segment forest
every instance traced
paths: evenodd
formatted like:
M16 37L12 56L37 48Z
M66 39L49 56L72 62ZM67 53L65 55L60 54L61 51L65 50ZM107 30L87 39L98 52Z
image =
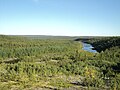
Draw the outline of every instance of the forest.
M30 36L16 36L0 35L0 90L120 90L120 37L66 37L53 37L51 38L46 36L41 38L42 37L36 36L38 37ZM91 44L97 52L98 53L93 53L86 51L82 49L83 47L82 42L85 42Z

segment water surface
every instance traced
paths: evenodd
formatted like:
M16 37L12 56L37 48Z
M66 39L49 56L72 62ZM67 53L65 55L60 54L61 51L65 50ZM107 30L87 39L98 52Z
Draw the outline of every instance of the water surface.
M95 48L90 44L82 42L83 46L83 50L94 53L97 53L97 51L92 49Z

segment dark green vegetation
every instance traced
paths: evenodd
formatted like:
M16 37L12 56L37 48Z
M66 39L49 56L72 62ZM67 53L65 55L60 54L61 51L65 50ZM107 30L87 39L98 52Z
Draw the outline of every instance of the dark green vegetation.
M26 89L24 90L46 89L68 89L72 90L76 89L81 90L88 90L86 89L94 90L98 89L103 90L119 90L120 88L120 37L98 38L93 38L85 39L85 41L90 43L100 52L98 53L92 53L82 50L82 43L73 40L74 38L67 39L65 38L51 39L45 38L47 39L38 39L40 38L34 39L29 37L7 36L1 35L0 38L0 89L3 90L10 89L15 90ZM84 39L80 39L78 40L82 40Z
M120 46L120 37L106 37L104 38L96 38L90 39L85 42L87 42L93 45L97 51L101 52L102 51L106 51L104 50L109 49L113 47Z

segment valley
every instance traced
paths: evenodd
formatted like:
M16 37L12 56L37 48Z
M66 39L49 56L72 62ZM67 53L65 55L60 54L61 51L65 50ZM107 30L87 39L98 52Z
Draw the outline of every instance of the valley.
M120 88L120 37L68 37L46 36L17 36L0 35L0 90L119 90ZM93 46L95 50L92 51L91 46ZM83 44L83 40L85 41Z

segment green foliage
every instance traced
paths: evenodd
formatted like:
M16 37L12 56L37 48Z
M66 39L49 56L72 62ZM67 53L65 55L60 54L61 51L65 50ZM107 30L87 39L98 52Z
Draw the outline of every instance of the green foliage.
M91 43L97 51L102 52L100 51L105 51L105 50L116 46L120 46L120 37L105 37L103 38L99 38L95 39L97 38L93 39L92 39L88 41L87 42Z
M22 87L23 88L31 87L35 85L40 84L37 86L43 87L51 85L51 86L61 88L61 87L66 88L72 87L74 84L71 84L74 82L78 82L79 83L75 83L76 85L84 87L84 86L91 87L106 89L119 90L120 88L120 46L119 37L98 38L90 39L84 39L88 42L92 43L97 50L102 52L94 54L83 50L82 49L82 43L79 43L75 41L73 41L69 39L63 39L59 40L55 39L34 39L21 37L13 36L8 36L0 35L0 89L9 89L14 87L17 82L16 88L17 87L18 88ZM75 80L69 80L69 76L78 76L82 77L82 78ZM60 76L65 76L67 77L63 77L58 79L58 77L62 77Z

